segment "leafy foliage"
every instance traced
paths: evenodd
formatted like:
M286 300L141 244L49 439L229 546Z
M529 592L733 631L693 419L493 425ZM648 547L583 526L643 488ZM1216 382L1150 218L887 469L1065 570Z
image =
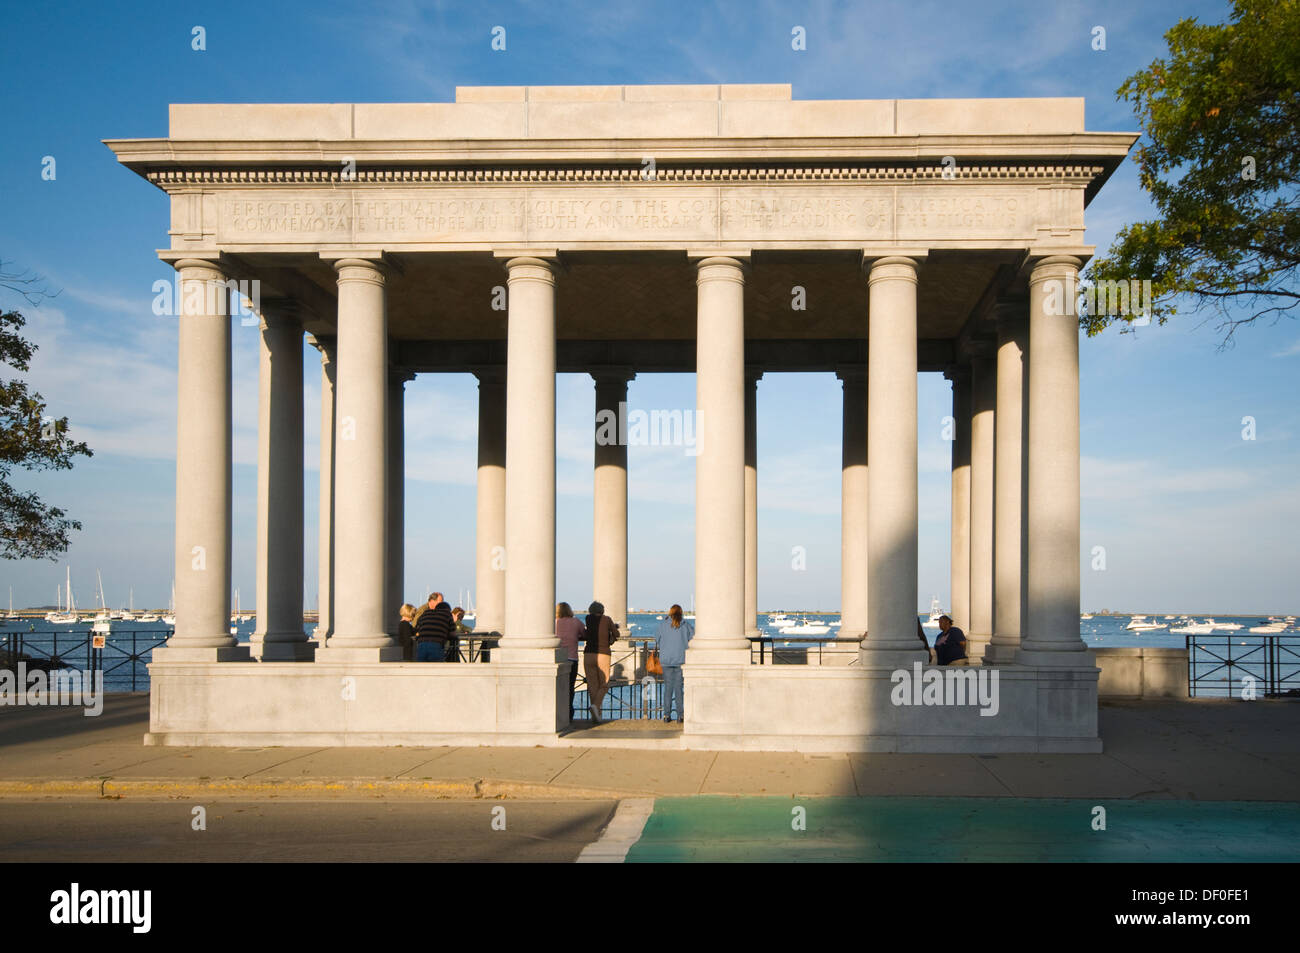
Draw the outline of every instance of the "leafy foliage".
M1225 345L1238 327L1266 316L1294 316L1300 297L1296 282L1300 253L1300 0L1236 0L1229 23L1208 25L1184 18L1165 34L1170 54L1128 78L1116 93L1133 103L1144 133L1135 154L1142 186L1151 195L1161 217L1123 227L1106 255L1091 263L1088 277L1093 281L1153 279L1153 317L1163 324L1177 312L1176 304L1190 300L1193 312L1208 308L1217 316ZM1080 314L1080 322L1090 336L1103 331L1115 318L1102 314Z
M67 435L67 417L56 420L45 417L46 407L40 395L29 391L24 380L0 381L0 556L10 559L35 558L52 558L69 548L69 531L81 529L80 523L67 517L63 509L45 504L36 493L20 491L10 485L9 479L14 466L33 471L72 468L74 455L92 456L92 452L84 442L73 442ZM0 362L22 372L27 371L36 347L19 334L26 322L22 314L15 311L0 312ZM44 291L30 292L44 297Z

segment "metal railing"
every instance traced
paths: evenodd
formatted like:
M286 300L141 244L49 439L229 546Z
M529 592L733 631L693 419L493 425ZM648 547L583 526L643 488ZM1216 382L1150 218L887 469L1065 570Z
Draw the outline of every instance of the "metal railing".
M663 719L664 683L662 677L647 675L646 665L655 641L652 637L632 636L622 637L611 645L611 667L609 684L598 715L602 721L632 719ZM582 650L580 650L575 685L574 706L575 718L584 714L589 707L589 696Z
M1186 635L1188 665L1188 688L1190 697L1241 697L1248 685L1252 685L1257 697L1278 697L1289 694L1300 694L1300 633L1270 635L1238 633Z
M786 636L759 635L749 637L751 648L751 664L763 665L776 664L824 665L828 655L849 656L842 664L856 664L858 648L862 639L844 636L833 636L793 638Z
M71 631L56 627L0 632L0 664L15 668L20 661L46 670L73 669L88 673L101 672L105 691L141 691L149 688L149 677L145 667L151 659L153 649L164 644L172 634L172 629L114 629L107 633L88 631Z

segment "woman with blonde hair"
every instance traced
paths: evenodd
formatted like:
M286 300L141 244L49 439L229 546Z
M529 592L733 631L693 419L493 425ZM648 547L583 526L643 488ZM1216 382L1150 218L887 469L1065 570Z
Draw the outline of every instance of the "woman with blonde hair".
M414 624L416 616L416 607L410 604L403 604L399 610L400 619L398 629L398 640L402 650L403 661L410 661L414 659L414 641L415 637Z
M586 637L586 631L581 621L575 618L571 606L566 602L559 602L556 607L555 634L566 651L569 662L569 720L573 719L579 641Z
M671 722L674 700L676 704L677 722L682 722L684 718L684 686L682 670L686 650L693 635L693 628L690 622L685 620L681 606L675 603L657 628L655 635L656 644L664 674L664 722Z

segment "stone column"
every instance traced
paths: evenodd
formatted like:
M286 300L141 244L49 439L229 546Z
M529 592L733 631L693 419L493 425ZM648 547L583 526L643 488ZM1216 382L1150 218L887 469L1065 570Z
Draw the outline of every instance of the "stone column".
M388 634L396 639L400 607L404 602L404 488L405 482L404 459L404 385L415 377L414 373L401 368L389 368L388 419L389 423L387 464L388 468L388 545L387 552L385 621ZM428 593L420 593L414 602L418 607L421 597L427 598Z
M316 639L318 646L324 646L332 627L334 559L333 512L335 473L334 438L335 432L335 337L312 335L309 341L321 354L320 436L318 546L318 619Z
M707 257L697 262L697 376L698 454L696 462L695 604L697 621L686 663L749 664L750 644L745 638L745 465L744 265L732 257Z
M635 376L629 369L609 369L594 373L596 400L593 506L593 598L605 604L606 614L619 624L625 636L627 632L627 446L622 434L628 382Z
M1077 287L1079 260L1068 256L1050 256L1037 262L1030 276L1028 472L1028 595L1026 624L1016 661L1023 664L1046 666L1093 666L1096 661L1080 637L1080 516Z
M303 622L303 511L304 507L302 326L295 301L265 299L262 304L259 380L257 570L256 628L252 638L252 652L264 661L311 661L316 645L308 643Z
M1024 451L1028 418L1024 411L1026 396L1024 360L1028 342L1027 302L1022 301L998 305L997 397L995 451L995 584L993 637L985 653L985 663L1012 663L1019 648L1023 629L1026 562L1025 537L1027 526L1024 516L1027 478Z
M333 264L338 274L338 335L337 340L334 531L339 544L335 550L334 631L326 649L317 652L317 660L356 662L398 661L402 651L387 633L387 535L388 373L385 269L376 261L343 258Z
M204 662L249 660L249 650L230 635L232 480L231 316L224 273L213 262L184 258L175 263L183 305L179 320L177 469L175 558L176 628L166 646L154 650L154 661Z
M970 464L970 615L967 628L968 654L972 661L982 659L993 630L994 484L994 445L996 398L996 364L992 357L981 355L972 357Z
M867 406L868 418L868 524L870 528L868 578L868 636L861 644L860 658L863 665L896 667L926 660L917 640L918 469L917 452L917 262L909 257L889 256L869 263Z
M755 369L747 369L745 381L745 634L747 638L759 636L757 588L758 564L757 467L756 385L763 373Z
M951 480L950 607L949 612L956 625L965 631L971 625L970 598L970 534L971 388L970 367L957 364L946 371L944 376L952 382L954 431L951 454Z
M867 383L865 367L845 367L836 372L843 383L841 546L841 637L865 638L868 625L868 526Z
M505 373L500 367L475 370L479 383L477 471L476 570L476 618L474 628L481 632L502 632L505 625L506 426Z
M508 338L506 400L506 574L505 625L499 651L493 651L493 661L558 661L562 651L554 634L556 524L555 484L555 270L550 262L529 256L508 259Z

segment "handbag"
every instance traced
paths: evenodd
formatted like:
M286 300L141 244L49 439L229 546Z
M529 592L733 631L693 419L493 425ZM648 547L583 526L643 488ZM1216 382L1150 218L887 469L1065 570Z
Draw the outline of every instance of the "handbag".
M650 675L662 677L664 673L658 649L650 651L647 658L646 669L647 674Z

